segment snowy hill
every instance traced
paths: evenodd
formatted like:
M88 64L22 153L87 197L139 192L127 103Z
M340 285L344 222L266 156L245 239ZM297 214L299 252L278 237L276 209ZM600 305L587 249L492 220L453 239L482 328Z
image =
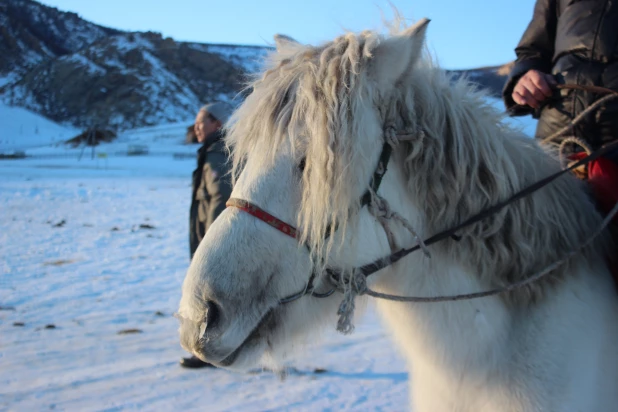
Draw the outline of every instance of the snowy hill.
M118 141L103 149L111 153L125 150L130 142L144 135L144 145L160 137L160 133L175 135L164 150L170 152L182 142L187 126L192 123L197 109L206 101L223 100L237 104L243 96L238 94L246 75L260 70L264 57L271 51L270 47L179 42L155 32L125 32L93 24L76 15L43 5L33 0L0 0L0 118L4 127L0 131L0 153L16 148L29 149L30 154L76 152L65 147L40 149L75 136L87 128L109 129L119 133ZM498 100L510 66L501 66L449 71L457 77L465 76ZM529 118L507 120L522 126L529 135L533 134L535 121ZM495 100L496 106L502 111L501 101Z
M29 110L0 103L0 122L3 126L0 130L0 153L5 153L17 150L25 151L28 156L67 155L77 157L84 147L73 148L61 143L81 133L83 129L59 124ZM185 135L187 126L193 122L192 118L188 118L184 121L168 123L161 123L155 126L141 127L120 131L117 138L111 143L105 143L96 148L95 151L109 154L120 153L126 154L128 146L138 144L148 147L150 154L187 154L192 156L197 148L193 145L185 145ZM516 118L506 117L505 121L517 128L529 136L534 136L537 121L529 116ZM504 112L504 107L501 99L489 98L490 103L499 111Z
M24 150L43 146L47 146L64 141L73 137L78 133L78 130L69 126L62 126L38 114L22 108L16 107L11 107L4 104L0 103L0 123L2 126L0 129L0 153L12 150Z

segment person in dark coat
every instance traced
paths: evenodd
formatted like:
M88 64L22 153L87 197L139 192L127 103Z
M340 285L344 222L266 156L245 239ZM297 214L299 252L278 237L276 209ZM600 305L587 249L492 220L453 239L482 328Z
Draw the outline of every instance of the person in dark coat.
M610 0L536 0L533 17L515 50L517 58L503 91L504 103L512 116L530 114L539 119L536 132L538 139L549 136L563 127L600 97L594 93L576 90L556 90L552 86L558 83L582 85L593 85L618 90L618 2ZM586 142L592 151L618 138L618 101L609 102L601 111L592 115L575 127L572 133ZM615 154L611 158L617 160Z
M194 129L198 142L203 144L197 152L197 166L192 176L192 194L190 210L190 221L189 233L190 255L192 259L200 242L213 222L226 207L225 205L231 194L232 188L230 177L230 165L225 147L223 126L228 119L231 111L226 104L218 102L206 105L200 109L196 117ZM182 358L180 362L182 366L190 368L211 367L212 365L193 356L188 358Z
M192 182L192 199L190 211L190 254L192 258L201 240L212 223L225 208L225 204L229 198L232 190L229 173L230 165L224 142L224 133L222 127L228 119L230 112L228 106L222 103L214 103L202 107L197 115L195 123L195 133L199 142L203 144L197 152L197 168L193 171Z

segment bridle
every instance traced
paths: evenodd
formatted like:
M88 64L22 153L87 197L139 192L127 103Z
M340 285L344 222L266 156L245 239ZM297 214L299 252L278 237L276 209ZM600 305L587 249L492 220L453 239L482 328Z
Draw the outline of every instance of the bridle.
M297 229L293 226L275 217L249 201L237 198L230 198L226 203L226 207L235 207L249 214L262 221L286 235L296 239L299 238ZM375 170L372 177L370 187L361 198L361 207L367 206L371 203L372 193L377 193L388 166L392 151L391 145L385 141ZM310 277L306 287L302 290L279 300L280 304L290 303L306 295L310 295L316 298L326 298L332 295L338 289L334 286L325 293L316 293L314 282L318 275L314 270ZM328 269L328 274L332 278L338 274L334 271ZM330 229L325 232L330 232Z
M457 234L460 230L477 223L497 213L506 206L526 197L544 187L560 177L613 151L618 149L618 140L592 153L567 167L532 184L516 193L506 200L497 203L449 229L438 233L409 248L403 248L391 254L354 269L353 272L364 280L371 275L397 262L408 255L425 247L449 238L457 241L461 239ZM459 295L423 298L413 297L401 297L381 294L374 292L369 294L375 297L406 302L438 302L471 299L500 294L539 279L542 276L535 275L530 278L502 288L481 292ZM231 197L225 204L229 207L235 207L259 219L288 236L299 239L298 231L295 227L275 217L249 201ZM286 304L297 300L306 295L310 295L316 298L326 298L338 291L342 292L341 286L343 282L350 281L343 278L342 272L331 269L326 269L327 278L332 286L327 292L321 293L316 292L314 283L318 275L314 270L311 275L306 287L302 290L279 300L279 304ZM372 196L377 193L387 169L392 151L391 143L385 138L381 153L369 187L361 198L361 207L371 205ZM607 225L608 218L604 222L590 241ZM612 210L609 218L616 214L616 210Z

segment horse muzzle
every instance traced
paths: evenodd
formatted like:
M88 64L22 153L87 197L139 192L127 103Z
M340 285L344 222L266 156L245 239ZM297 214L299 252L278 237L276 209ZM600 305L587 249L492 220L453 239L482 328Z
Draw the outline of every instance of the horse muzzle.
M228 356L231 351L221 347L216 343L220 341L220 334L217 330L219 319L219 310L216 304L207 301L206 306L206 317L201 321L196 321L180 316L176 316L180 321L180 325L179 332L181 345L184 349L205 361L213 363L218 363L224 360Z

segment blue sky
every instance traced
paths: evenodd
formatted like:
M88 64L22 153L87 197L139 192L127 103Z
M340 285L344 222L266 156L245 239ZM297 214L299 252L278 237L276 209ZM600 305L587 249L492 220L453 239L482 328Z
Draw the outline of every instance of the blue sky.
M41 2L62 10L77 12L81 17L99 24L125 30L141 31L152 30L181 41L262 45L271 44L273 35L277 33L287 34L304 43L314 44L331 39L346 30L381 29L383 11L387 18L392 17L388 0L170 0L45 0ZM514 58L513 50L531 18L535 0L391 0L403 16L411 21L426 17L432 19L428 32L428 45L444 69L467 68L506 63Z

